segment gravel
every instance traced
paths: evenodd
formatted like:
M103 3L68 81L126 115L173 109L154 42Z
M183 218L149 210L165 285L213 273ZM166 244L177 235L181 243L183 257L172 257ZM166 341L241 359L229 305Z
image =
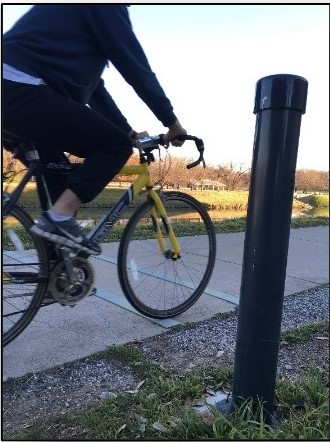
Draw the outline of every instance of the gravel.
M42 373L34 374L29 377L24 377L22 381L17 384L24 388L24 393L27 399L30 396L43 396L45 404L49 398L67 398L71 405L75 402L75 391L82 392L87 402L96 398L101 395L100 392L108 387L111 382L113 386L111 391L118 392L131 388L138 381L128 368L116 361L112 361L102 360L95 360L92 358L87 358L83 360L61 366L56 369ZM3 384L9 388L4 388L3 395L3 399L7 399L9 396L13 399L19 399L22 395L22 389L11 388L18 382L14 381Z
M180 350L188 350L198 354L208 354L223 348L231 348L235 346L236 339L237 317L236 313L234 317L223 320L216 320L202 325L194 329L181 331L169 336L169 342ZM282 326L281 328L282 332L313 322L323 322L328 320L329 316L329 289L327 288L313 290L303 294L296 294L285 298L283 308Z
M152 338L142 343L142 350L147 359L156 361L167 368L185 370L189 370L201 365L216 364L232 365L234 361L237 325L237 310L226 319L213 319L191 329L187 329ZM288 296L284 299L281 332L290 330L309 323L324 322L329 320L329 287L319 287L304 292ZM173 360L172 354L176 351L179 356L178 360Z
M5 381L2 386L3 400L3 429L5 434L10 434L27 426L37 418L84 408L119 393L136 388L141 380L134 376L129 367L125 366L117 360L108 355L104 356L96 355L40 373L15 380ZM224 319L212 319L189 328L170 332L135 343L142 351L146 359L166 369L186 372L195 368L210 365L232 366L234 362L234 351L236 342L237 310ZM287 296L284 301L282 325L282 331L294 329L308 323L329 321L329 287L319 287L298 294ZM327 338L323 336L321 340L313 338L307 342L297 345L280 345L278 371L279 375L294 379L306 368L315 365L321 369L329 369L329 350Z

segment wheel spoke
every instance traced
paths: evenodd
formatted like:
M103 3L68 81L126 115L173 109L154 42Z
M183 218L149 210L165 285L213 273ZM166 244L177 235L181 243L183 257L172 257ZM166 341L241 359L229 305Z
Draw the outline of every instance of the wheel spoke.
M169 251L164 254L159 251L159 240L156 236L155 217L150 218L150 213L156 214L158 210L153 210L153 201L145 203L131 218L123 235L119 251L119 261L118 268L120 280L123 290L128 299L137 310L148 316L163 318L174 316L186 310L195 303L203 292L213 271L216 249L216 243L213 225L206 211L199 202L187 195L176 192L169 192L164 195L164 204L181 250L179 259L172 260L171 245L168 236L168 227L159 216L158 223L162 233L162 240Z
M44 242L30 234L29 230L33 222L23 209L14 206L10 214L6 216L3 220L2 263L2 291L3 345L6 345L21 333L31 321L39 308L48 284L47 265L47 255Z

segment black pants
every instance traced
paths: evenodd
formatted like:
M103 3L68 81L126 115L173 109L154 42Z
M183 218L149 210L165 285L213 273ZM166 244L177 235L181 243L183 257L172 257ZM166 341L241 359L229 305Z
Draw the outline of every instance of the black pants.
M131 140L123 130L101 115L88 107L63 96L47 86L39 86L29 85L3 80L2 85L2 114L3 128L19 137L24 141L33 142L39 147L43 161L57 161L63 158L63 152L68 152L74 155L85 159L83 163L66 177L56 179L49 174L47 182L50 188L51 198L54 202L66 187L70 189L80 198L83 204L95 198L114 177L132 154Z

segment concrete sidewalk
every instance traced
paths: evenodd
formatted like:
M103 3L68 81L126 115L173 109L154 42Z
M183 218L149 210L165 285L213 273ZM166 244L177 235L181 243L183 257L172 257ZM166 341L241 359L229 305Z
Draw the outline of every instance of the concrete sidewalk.
M128 303L123 295L119 284L116 265L112 262L116 260L116 245L104 243L102 255L92 258L96 273L97 295L82 301L73 308L65 307L55 304L41 309L26 330L15 340L4 348L2 356L3 376L4 380L47 369L91 355L110 346L144 339L164 332L176 325L206 320L218 313L230 311L238 305L239 301L244 240L245 233L217 234L218 253L214 273L206 290L197 303L186 312L172 319L164 320L151 320L137 313ZM329 227L291 229L286 278L285 295L302 291L329 282Z

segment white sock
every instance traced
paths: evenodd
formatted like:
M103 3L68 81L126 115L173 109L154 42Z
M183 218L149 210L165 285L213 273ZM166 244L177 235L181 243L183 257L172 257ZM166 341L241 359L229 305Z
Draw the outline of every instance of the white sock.
M64 221L68 220L72 218L71 216L63 216L55 213L51 210L48 210L47 212L51 220L55 222Z

